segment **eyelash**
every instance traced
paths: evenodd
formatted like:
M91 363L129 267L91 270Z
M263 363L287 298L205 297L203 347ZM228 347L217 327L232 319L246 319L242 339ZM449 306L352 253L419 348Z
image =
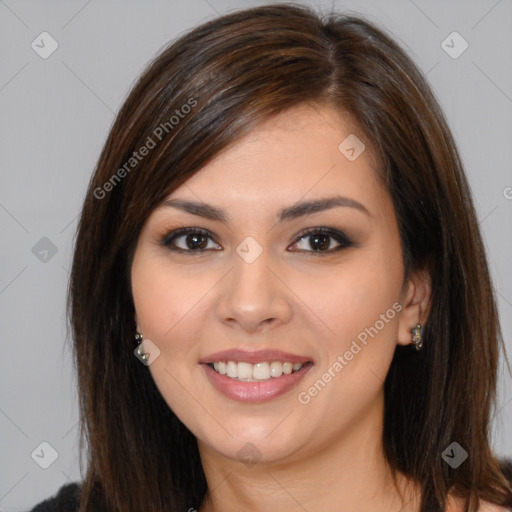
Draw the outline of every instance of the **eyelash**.
M300 249L291 252L309 252L315 255L331 254L340 250L353 246L354 244L350 238L343 232L323 226L314 228L310 228L302 232L298 235L293 243L293 246L303 239L316 234L327 235L340 244L333 249L321 250L306 250ZM195 234L210 238L213 242L217 244L209 231L200 228L192 227L180 227L182 228L168 230L165 235L159 237L159 244L166 247L173 252L184 253L192 255L197 255L213 249L200 249L196 250L179 248L172 245L175 240L181 236L191 235Z

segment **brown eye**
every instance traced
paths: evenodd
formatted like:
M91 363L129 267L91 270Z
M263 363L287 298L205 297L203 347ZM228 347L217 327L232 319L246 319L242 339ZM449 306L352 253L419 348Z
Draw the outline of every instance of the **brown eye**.
M170 232L161 240L161 244L166 246L171 250L182 252L203 252L206 250L217 250L221 247L213 241L209 232L198 228L182 228ZM213 246L208 246L210 240Z
M293 245L297 245L302 242L302 248L299 248L300 251L323 253L327 252L330 253L353 245L352 241L342 232L328 228L315 228L300 234L297 241ZM333 247L333 243L338 245Z

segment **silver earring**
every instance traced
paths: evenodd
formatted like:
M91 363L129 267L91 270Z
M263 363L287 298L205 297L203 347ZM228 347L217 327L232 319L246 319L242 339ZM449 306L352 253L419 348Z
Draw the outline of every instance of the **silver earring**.
M135 335L135 341L137 344L137 348L136 346L135 352L140 359L146 364L146 363L148 356L149 355L144 352L144 347L142 342L143 340L143 334L142 334L137 331Z
M423 345L422 328L421 324L418 323L411 331L413 335L412 340L415 346L416 350L420 351Z

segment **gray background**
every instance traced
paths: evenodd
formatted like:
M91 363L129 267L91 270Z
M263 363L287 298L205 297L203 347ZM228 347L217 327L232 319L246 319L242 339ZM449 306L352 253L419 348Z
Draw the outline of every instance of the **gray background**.
M133 82L149 60L169 41L195 25L232 10L266 3L246 0L128 1L0 1L0 117L1 170L0 209L1 246L0 263L0 297L2 352L0 359L0 511L22 511L54 493L64 482L79 480L77 429L77 392L69 348L66 343L65 297L77 217L87 184L114 117ZM384 2L375 1L307 2L322 7L367 14L369 18L389 31L426 73L444 109L460 149L473 190L493 276L506 344L512 354L512 274L510 267L512 208L512 0L456 1L395 0ZM512 381L502 365L493 440L497 453L512 456ZM446 53L440 43L455 30L470 44L467 50L455 60ZM45 30L58 42L58 49L44 60L30 45ZM50 453L37 447L46 440L59 454L48 470L39 466ZM461 41L453 42L456 51Z

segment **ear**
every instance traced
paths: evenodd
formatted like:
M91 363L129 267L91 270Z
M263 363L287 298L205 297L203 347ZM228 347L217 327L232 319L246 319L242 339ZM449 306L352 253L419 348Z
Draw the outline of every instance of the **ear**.
M408 345L412 343L412 335L411 331L418 323L423 326L427 320L430 309L431 291L431 278L429 272L422 269L412 273L405 284L401 299L401 303L403 308L400 314L399 323L398 338L397 342L401 345Z

